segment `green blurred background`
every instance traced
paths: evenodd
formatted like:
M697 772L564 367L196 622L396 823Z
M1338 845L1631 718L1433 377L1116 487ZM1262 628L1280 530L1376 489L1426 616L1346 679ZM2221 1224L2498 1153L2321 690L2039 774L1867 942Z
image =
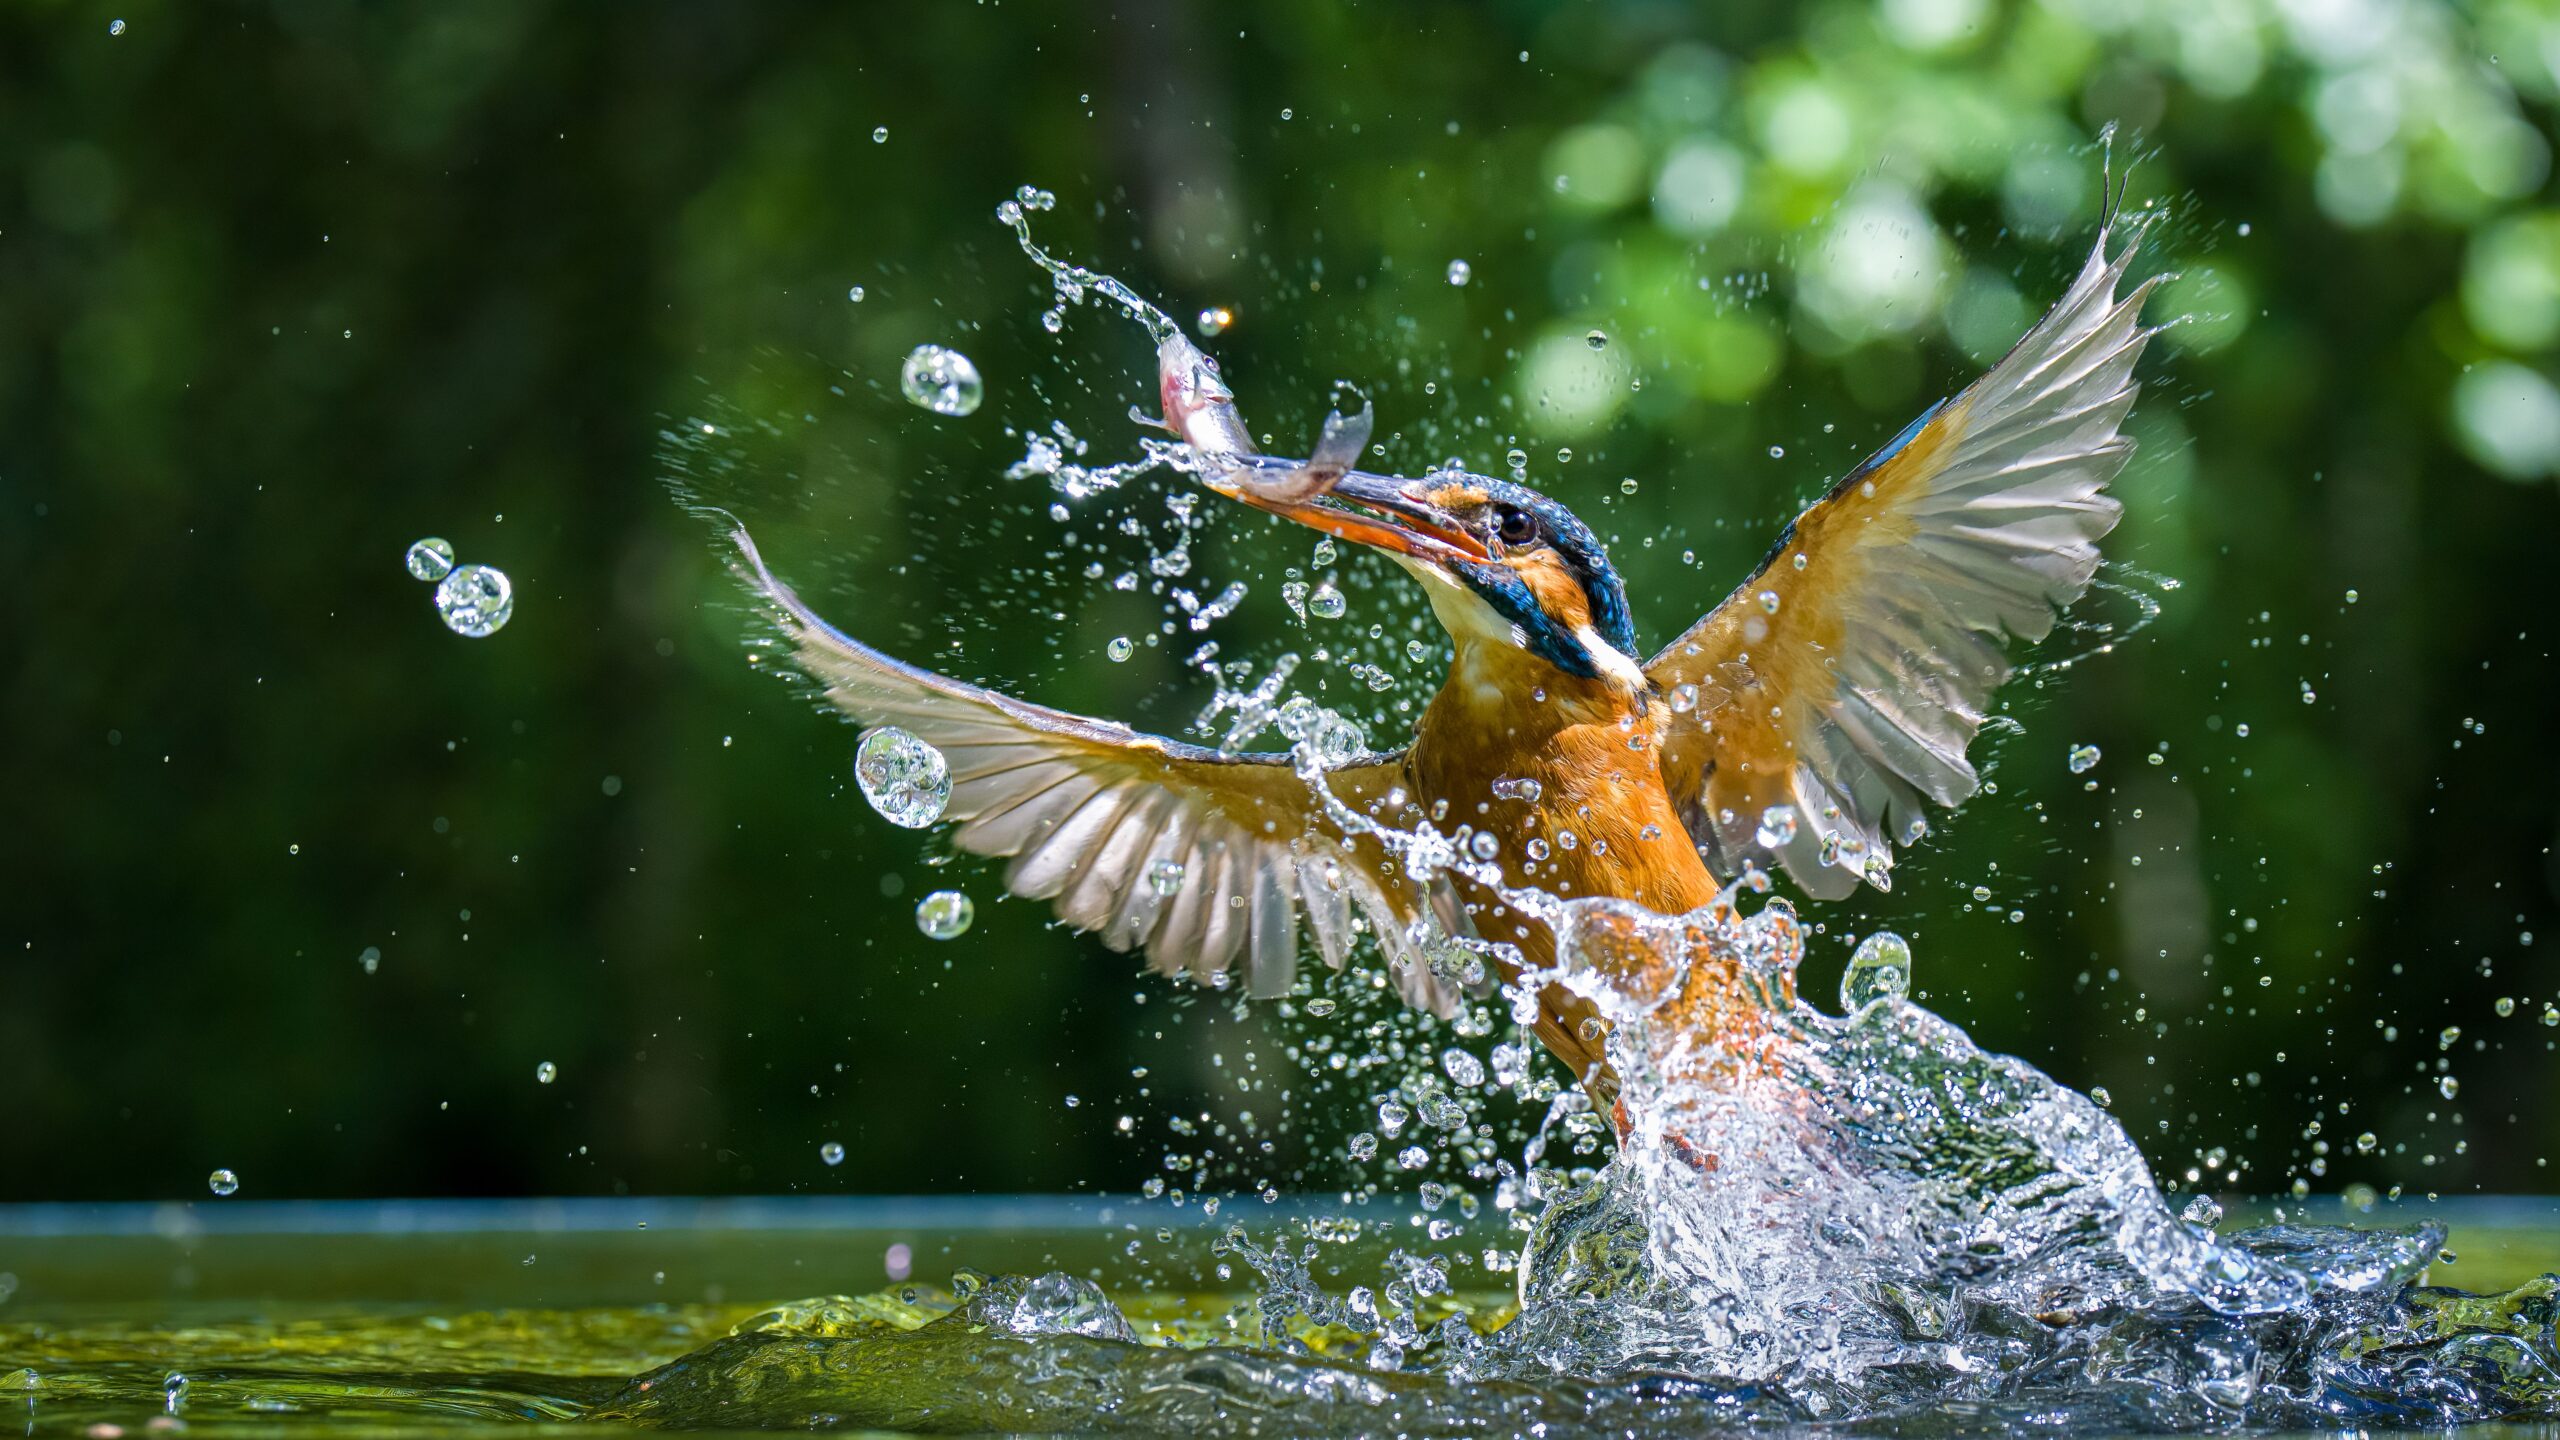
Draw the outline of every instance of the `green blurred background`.
M202 1197L210 1168L237 1169L245 1196L1126 1188L1159 1171L1168 1116L1257 1124L1279 1183L1337 1187L1368 1088L1296 1081L1294 1048L1449 1040L1380 1015L1230 1014L999 898L994 870L878 820L849 785L853 734L745 662L750 617L670 476L755 523L779 568L852 629L905 656L1037 698L1179 732L1207 694L1182 658L1205 637L1229 660L1308 654L1300 679L1391 743L1433 679L1416 600L1363 559L1337 567L1350 617L1300 623L1278 597L1307 540L1245 515L1210 515L1187 574L1158 587L1169 485L1153 480L1051 517L1045 484L1002 473L1053 420L1120 459L1151 368L1136 332L1088 305L1046 332L1047 286L990 217L1017 184L1056 191L1041 237L1189 313L1233 307L1218 350L1258 426L1299 448L1339 379L1376 399L1386 466L1529 452L1530 475L1611 538L1653 643L1724 594L1799 502L2005 348L2077 268L2101 204L2097 128L2116 122L2177 327L2154 350L2112 576L1979 750L1997 786L1904 859L1895 891L1826 910L1808 989L1826 995L1851 931L1905 931L1933 1006L2114 1104L2168 1178L2243 1190L2550 1188L2559 799L2549 587L2560 516L2560 219L2550 169L2560 11L2374 0L1883 0L1879 3L630 5L19 2L0 9L0 521L7 820L0 843L0 1199ZM429 533L514 576L515 619L487 641L448 634L399 557ZM952 421L898 398L898 361L928 340L966 350L988 377L985 409ZM1206 637L1168 623L1166 589L1252 590ZM912 906L946 884L980 902L965 938L925 941Z

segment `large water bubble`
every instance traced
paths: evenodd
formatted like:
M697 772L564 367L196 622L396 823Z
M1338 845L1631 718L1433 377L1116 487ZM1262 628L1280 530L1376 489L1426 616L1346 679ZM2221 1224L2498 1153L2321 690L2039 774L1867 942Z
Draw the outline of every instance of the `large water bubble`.
M974 919L974 904L965 893L954 890L939 890L927 895L916 907L916 919L919 930L929 938L937 940L954 939L968 931Z
M489 565L467 564L454 569L439 583L435 597L436 608L447 627L459 635L483 639L503 627L512 616L512 583L503 572Z
M1908 994L1911 972L1911 947L1899 935L1881 931L1870 934L1859 943L1843 973L1840 986L1840 1002L1843 1010L1853 1013L1879 1001L1904 999Z
M441 581L454 566L455 551L449 542L439 537L425 537L414 542L406 552L405 567L413 578L428 582Z
M919 407L945 416L960 417L974 413L983 401L983 383L975 364L964 354L937 344L918 345L907 357L901 369L901 390L907 399Z
M881 726L865 735L858 748L854 768L858 786L873 808L890 822L909 829L929 826L942 816L950 798L950 782L947 761L937 749L913 734L893 726Z

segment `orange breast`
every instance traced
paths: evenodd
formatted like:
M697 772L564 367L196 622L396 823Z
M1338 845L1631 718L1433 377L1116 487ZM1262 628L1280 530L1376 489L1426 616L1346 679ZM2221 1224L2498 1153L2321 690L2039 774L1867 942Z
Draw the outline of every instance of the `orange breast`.
M1462 825L1493 837L1506 883L1567 898L1598 897L1632 901L1669 915L1706 905L1719 890L1685 829L1661 773L1658 741L1661 706L1601 682L1577 680L1522 654L1510 675L1504 657L1465 656L1419 725L1409 767L1417 797L1446 832ZM1600 1023L1588 1003L1552 985L1542 997L1537 1034L1605 1104L1616 1088L1602 1063ZM1512 911L1488 891L1468 895L1479 934L1516 945L1531 967L1552 963L1555 939L1546 927ZM1692 1024L1722 1033L1740 1012L1698 966L1680 1005Z

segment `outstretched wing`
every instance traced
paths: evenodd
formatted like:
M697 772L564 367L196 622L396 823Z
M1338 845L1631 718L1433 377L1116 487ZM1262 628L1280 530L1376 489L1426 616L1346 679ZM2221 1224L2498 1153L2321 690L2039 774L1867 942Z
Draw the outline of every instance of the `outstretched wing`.
M1414 922L1428 913L1441 928L1466 922L1445 897L1420 894L1374 840L1345 838L1284 754L1225 754L1015 700L898 662L835 630L771 575L744 529L736 530L743 576L767 603L799 665L864 730L892 724L932 744L948 762L952 788L945 815L960 849L1012 860L1004 879L1014 894L1052 902L1059 916L1121 951L1144 949L1154 970L1225 987L1239 966L1249 994L1267 997L1287 992L1295 978L1302 913L1326 962L1339 969L1362 926L1378 936L1399 990L1409 1002L1445 1015L1456 998L1450 983L1434 975ZM1327 772L1326 783L1353 810L1373 814L1402 783L1402 756L1369 755ZM1180 885L1165 895L1154 882L1167 864L1180 866Z
M1727 873L1773 857L1811 894L1836 899L1866 880L1888 889L1892 842L1910 843L1923 829L1923 801L1954 806L1978 787L1967 753L1990 695L2010 674L2003 641L2045 637L2058 610L2084 593L2100 561L2096 543L2116 522L2122 506L2103 492L2134 447L2120 428L2137 395L2132 367L2151 334L2139 314L2153 281L2116 295L2136 244L2110 260L2104 232L2074 284L2006 357L1959 395L1934 407L1789 526L1750 581L1650 661L1646 673L1664 691L1695 685L1696 704L1676 715L1664 748L1664 772L1712 863ZM1759 843L1763 813L1781 804L1794 810L1793 835L1772 846Z

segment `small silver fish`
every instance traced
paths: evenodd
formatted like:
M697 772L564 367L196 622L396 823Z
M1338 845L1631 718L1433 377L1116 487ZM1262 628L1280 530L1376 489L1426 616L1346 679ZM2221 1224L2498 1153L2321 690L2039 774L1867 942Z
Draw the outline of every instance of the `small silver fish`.
M1158 379L1163 418L1157 419L1132 406L1131 417L1139 423L1168 431L1189 446L1203 459L1205 469L1222 457L1244 457L1254 448L1232 392L1224 383L1215 361L1178 332L1163 340L1158 351Z
M1202 481L1222 490L1249 490L1264 498L1293 504L1325 493L1351 471L1365 447L1374 425L1373 407L1365 401L1357 415L1328 414L1313 452L1304 463L1257 455L1232 391L1226 386L1215 362L1178 332L1163 340L1158 351L1158 379L1163 418L1155 420L1132 406L1132 419L1176 435L1200 457Z

